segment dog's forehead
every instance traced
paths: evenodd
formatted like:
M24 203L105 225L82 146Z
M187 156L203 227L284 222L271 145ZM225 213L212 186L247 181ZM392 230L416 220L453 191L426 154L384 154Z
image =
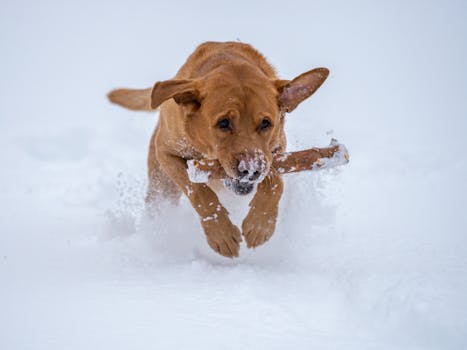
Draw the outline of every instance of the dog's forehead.
M210 90L205 99L207 106L214 114L227 110L231 110L236 111L241 114L247 112L252 113L265 112L273 114L278 110L277 103L277 91L268 82L246 81L238 81L228 82L224 81L217 85L216 88Z

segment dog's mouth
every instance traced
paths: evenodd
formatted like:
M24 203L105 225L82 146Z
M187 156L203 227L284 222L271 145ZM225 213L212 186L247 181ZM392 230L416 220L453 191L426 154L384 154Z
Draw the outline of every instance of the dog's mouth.
M224 186L229 190L233 192L238 195L246 195L250 193L251 193L254 188L255 182L247 182L237 179L228 178L224 180Z
M267 175L269 171L269 164L263 151L258 151L254 152L237 154L234 158L223 162L221 158L219 160L228 177L224 181L224 186L229 190L238 195L246 195L252 192L255 187L255 184L261 183Z

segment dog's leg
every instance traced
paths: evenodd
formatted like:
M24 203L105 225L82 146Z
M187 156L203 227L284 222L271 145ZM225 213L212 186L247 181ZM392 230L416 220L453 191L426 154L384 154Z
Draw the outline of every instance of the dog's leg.
M146 205L151 208L156 205L159 199L166 199L175 204L178 203L181 193L180 189L177 186L163 170L159 162L156 157L155 138L155 131L151 138L148 155L148 185L146 199Z
M258 186L257 191L250 204L250 210L242 224L242 231L248 247L250 248L254 248L266 242L274 233L278 212L279 201L283 192L283 183L280 175L276 172L269 174Z
M206 184L196 183L190 183L186 169L186 161L179 157L166 153L158 151L157 157L163 169L185 194L198 214L209 244L211 248L220 254L227 257L237 257L239 252L239 244L241 241L241 234L239 229L230 221L227 210L221 205L217 196Z

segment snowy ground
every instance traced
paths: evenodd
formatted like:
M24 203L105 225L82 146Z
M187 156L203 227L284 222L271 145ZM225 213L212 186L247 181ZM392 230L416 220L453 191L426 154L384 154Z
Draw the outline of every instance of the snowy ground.
M467 101L466 2L388 2L378 5L368 2L238 2L230 5L217 2L95 2L5 1L0 14L0 233L0 349L467 349L467 251L465 198L467 194ZM287 176L279 224L273 240L253 252L243 248L239 259L229 260L215 255L207 246L196 218L185 200L178 208L165 207L153 223L142 215L147 144L158 114L134 113L112 106L105 99L106 92L117 86L146 87L158 80L170 78L197 44L205 40L240 40L252 43L269 58L285 79L317 66L329 66L332 75L318 93L288 117L289 149L326 145L333 136L348 146L352 162L341 170ZM226 198L237 222L247 208L231 198Z

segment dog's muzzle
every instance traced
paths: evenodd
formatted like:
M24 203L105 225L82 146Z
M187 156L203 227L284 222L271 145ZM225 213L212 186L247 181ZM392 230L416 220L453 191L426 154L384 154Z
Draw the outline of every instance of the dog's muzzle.
M224 180L224 186L231 191L238 195L246 195L250 193L251 193L254 188L255 183L253 182L241 182L241 181L237 179L228 178Z
M254 185L261 182L264 178L266 171L266 161L263 153L257 153L251 154L240 154L236 157L237 161L234 169L237 176L236 178L229 178L224 181L225 187L239 195L245 195L250 193L254 189Z
M244 153L237 155L237 162L235 170L237 175L237 179L241 182L261 182L264 177L264 175L266 168L266 162L264 154L261 152L256 152L251 154Z

